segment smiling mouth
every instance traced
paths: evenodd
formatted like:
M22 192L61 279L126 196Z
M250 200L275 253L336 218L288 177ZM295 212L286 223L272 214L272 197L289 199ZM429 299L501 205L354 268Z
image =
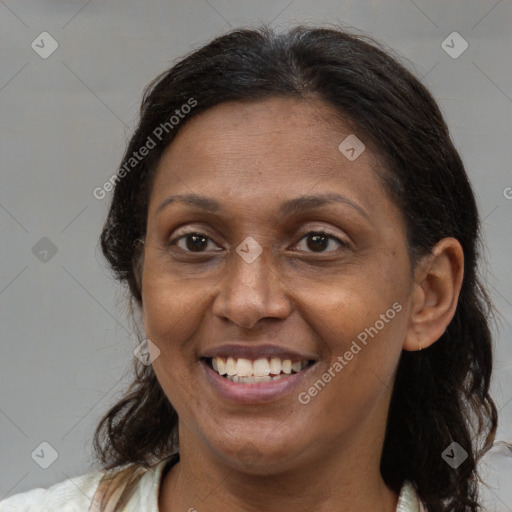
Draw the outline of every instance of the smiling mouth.
M244 358L226 357L214 357L212 358L203 358L204 361L214 372L232 382L239 383L263 383L290 377L313 365L316 361L312 360L293 361L290 359L281 359L277 357L264 357L253 360Z

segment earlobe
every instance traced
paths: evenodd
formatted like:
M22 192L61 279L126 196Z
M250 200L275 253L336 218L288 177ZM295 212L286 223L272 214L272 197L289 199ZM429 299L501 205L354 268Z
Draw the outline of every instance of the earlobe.
M461 245L455 238L449 237L441 240L435 245L430 254L426 255L416 266L414 287L412 295L410 318L408 331L403 344L403 349L409 351L416 351L427 348L439 339L444 333L455 313L462 284L464 268L464 257Z

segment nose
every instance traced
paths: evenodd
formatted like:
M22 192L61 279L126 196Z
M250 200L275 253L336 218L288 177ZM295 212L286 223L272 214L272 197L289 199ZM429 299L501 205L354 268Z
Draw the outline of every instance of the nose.
M213 304L213 314L220 318L229 320L241 327L251 330L261 319L284 319L291 314L293 305L288 295L289 289L270 260L269 250L265 249L252 263L245 260L235 251L229 260L224 276L219 283L220 288Z

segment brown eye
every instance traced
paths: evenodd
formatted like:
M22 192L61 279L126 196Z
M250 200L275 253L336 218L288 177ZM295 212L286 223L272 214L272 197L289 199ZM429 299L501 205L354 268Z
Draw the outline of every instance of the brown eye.
M205 249L209 247L209 243L213 244L213 241L207 236L201 233L188 233L181 236L172 241L169 245L177 245L181 249L187 252L206 252Z
M326 251L326 249L332 246L333 240L338 247L333 247L335 251L340 246L344 247L348 247L348 245L335 236L319 231L320 232L314 231L315 232L310 232L303 236L301 240L307 240L305 245L309 251L318 253L325 252L332 252L330 251Z

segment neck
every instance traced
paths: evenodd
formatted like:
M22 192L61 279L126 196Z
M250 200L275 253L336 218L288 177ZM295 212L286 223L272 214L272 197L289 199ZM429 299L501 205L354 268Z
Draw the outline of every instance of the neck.
M332 447L319 457L301 460L301 464L294 464L291 468L259 474L245 472L235 469L206 449L197 449L197 440L190 439L195 443L189 443L187 437L180 436L180 460L166 476L162 485L159 503L160 512L179 510L203 512L215 512L222 510L229 512L254 512L263 510L285 512L301 510L314 510L318 512L363 512L369 510L384 512L395 512L399 496L385 485L379 470L381 439L364 445L354 439L347 440L334 451Z

